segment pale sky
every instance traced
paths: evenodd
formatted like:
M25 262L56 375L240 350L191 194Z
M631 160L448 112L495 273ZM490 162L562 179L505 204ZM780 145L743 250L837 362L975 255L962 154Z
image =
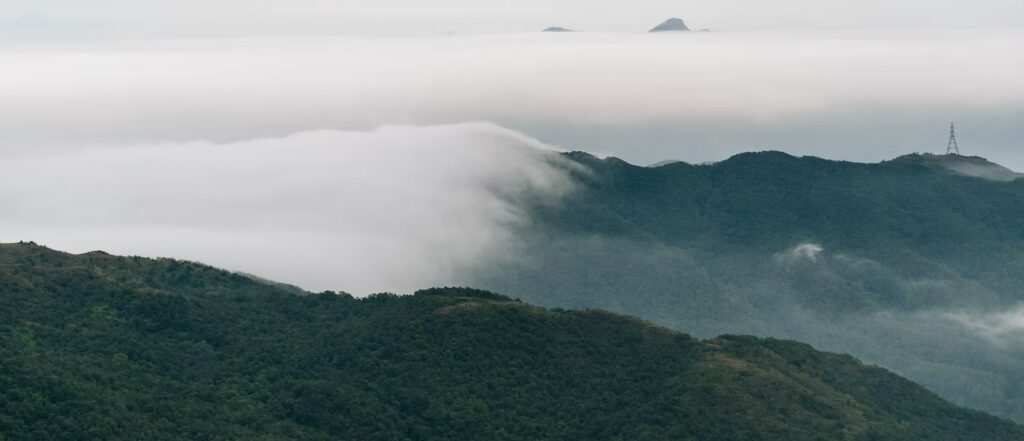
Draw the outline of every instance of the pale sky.
M669 17L682 17L691 27L735 31L748 30L924 28L999 28L1024 26L1024 2L1017 0L774 0L521 0L515 1L467 0L198 0L0 0L0 36L10 40L28 41L139 37L309 35L433 35L445 33L483 33L532 31L555 25L595 32L643 32Z

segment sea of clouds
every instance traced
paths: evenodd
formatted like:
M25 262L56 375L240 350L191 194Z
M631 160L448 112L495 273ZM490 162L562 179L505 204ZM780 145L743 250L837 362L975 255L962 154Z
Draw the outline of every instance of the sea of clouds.
M3 43L0 66L0 241L33 240L73 252L102 248L111 252L189 258L299 284L308 289L339 289L362 293L456 283L460 268L502 255L512 224L528 221L520 205L526 195L556 199L572 188L551 150L587 150L645 163L672 157L693 162L722 159L737 152L770 148L842 159L877 160L916 150L944 150L948 119L961 120L961 148L1022 170L1020 115L1024 115L1024 32L991 30L917 31L714 32L667 35L589 33L465 35L418 37L302 37L114 40L85 43Z

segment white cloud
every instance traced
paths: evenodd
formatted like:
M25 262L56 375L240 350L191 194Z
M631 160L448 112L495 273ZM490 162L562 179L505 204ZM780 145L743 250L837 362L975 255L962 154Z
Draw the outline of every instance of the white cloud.
M776 255L777 258L786 262L805 261L816 262L820 253L821 253L825 250L821 245L813 243L803 243L796 246Z
M527 220L518 206L526 197L557 198L570 189L570 182L553 162L562 160L540 142L491 124L477 123L434 127L387 127L367 132L316 131L289 136L221 144L205 142L146 146L5 159L0 181L0 241L31 240L74 252L101 249L117 253L187 258L297 284L310 289L339 289L361 294L384 290L406 291L433 285L453 284L460 269L502 255L510 237L507 229Z

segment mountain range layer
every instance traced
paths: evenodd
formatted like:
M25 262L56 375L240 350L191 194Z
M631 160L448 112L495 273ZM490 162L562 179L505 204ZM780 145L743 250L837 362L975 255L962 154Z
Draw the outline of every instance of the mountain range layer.
M719 163L700 165L675 162L653 167L639 167L620 160L576 152L563 155L579 188L560 204L538 204L531 208L533 222L520 230L515 257L474 271L473 284L545 306L604 309L629 314L702 337L736 333L795 339L877 363L926 386L954 402L1024 421L1024 329L1017 318L1024 300L1024 181L1018 174L979 158L915 154L872 165L768 152L741 154Z

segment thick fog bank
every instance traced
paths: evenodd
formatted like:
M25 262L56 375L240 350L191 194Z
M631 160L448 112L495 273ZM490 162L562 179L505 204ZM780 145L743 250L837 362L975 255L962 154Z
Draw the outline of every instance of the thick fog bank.
M519 205L527 196L533 203L556 199L570 189L570 182L554 164L562 159L549 151L549 147L520 134L484 122L436 127L388 127L366 132L320 131L224 144L198 142L80 151L3 159L4 173L0 174L0 242L33 240L56 248L82 252L100 248L113 253L186 258L297 284L307 289L345 290L358 294L389 290L404 292L429 286L453 284L459 267L502 256L510 228L527 221Z

